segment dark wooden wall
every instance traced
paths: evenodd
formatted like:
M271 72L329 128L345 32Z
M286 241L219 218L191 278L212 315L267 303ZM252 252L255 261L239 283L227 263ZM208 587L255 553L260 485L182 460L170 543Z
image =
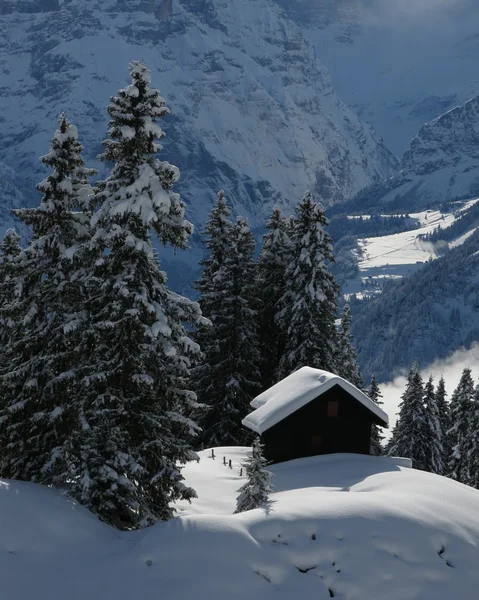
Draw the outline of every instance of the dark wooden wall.
M261 439L265 445L265 457L273 463L320 454L341 453L350 453L369 454L370 448L371 426L375 419L371 412L352 397L339 386L333 388L297 411L264 433ZM328 401L339 401L339 411L337 417L328 417ZM317 447L319 437L321 441L321 447Z

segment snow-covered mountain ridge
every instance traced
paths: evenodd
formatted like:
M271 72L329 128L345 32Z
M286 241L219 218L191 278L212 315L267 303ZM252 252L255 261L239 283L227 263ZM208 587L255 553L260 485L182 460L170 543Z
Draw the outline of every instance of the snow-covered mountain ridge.
M455 598L474 600L478 585L479 491L439 476L407 468L404 460L354 455L333 455L292 461L273 466L275 491L269 511L257 509L233 516L238 489L245 480L240 475L240 465L250 448L215 448L216 460L210 459L211 451L200 452L200 462L188 464L184 470L187 484L196 486L199 498L190 504L179 505L179 517L138 532L119 532L99 522L92 514L52 490L24 482L0 482L0 539L2 594L9 600L55 600L67 597L71 600L120 600L169 598L173 600L294 599L389 600L448 600ZM223 464L223 456L232 462L232 469Z
M391 174L396 162L377 137L336 96L327 71L317 59L313 47L279 7L269 0L121 0L69 0L42 0L38 2L5 0L0 11L0 66L3 72L0 93L0 159L15 170L16 182L24 190L28 205L38 200L30 195L34 184L44 176L38 157L46 151L58 113L64 109L79 129L89 163L93 165L106 133L106 106L109 96L125 83L130 59L142 59L151 67L153 83L159 87L173 113L165 119L164 156L183 170L179 189L188 204L188 217L196 224L203 224L217 189L224 188L237 212L249 217L254 227L261 227L274 202L292 208L307 188L319 191L325 202L337 202L354 195L364 186Z
M450 110L423 126L414 138L399 164L398 172L390 178L363 190L343 208L350 211L407 211L436 207L442 202L462 198L473 197L479 193L479 154L477 150L479 141L479 95Z

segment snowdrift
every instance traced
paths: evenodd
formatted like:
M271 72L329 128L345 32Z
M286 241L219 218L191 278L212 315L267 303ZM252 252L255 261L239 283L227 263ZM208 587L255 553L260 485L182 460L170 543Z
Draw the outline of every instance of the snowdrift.
M273 466L275 491L271 508L232 516L237 490L241 486L240 464L248 448L217 448L213 460L210 451L202 452L200 463L191 463L184 469L188 484L195 486L200 497L191 504L178 504L178 518L140 532L120 533L103 524L84 509L54 491L21 482L0 482L0 575L2 598L9 600L86 600L181 599L187 600L268 599L339 598L350 600L425 600L476 599L479 586L479 492L452 481L408 468L406 460L346 455L337 455L297 460Z

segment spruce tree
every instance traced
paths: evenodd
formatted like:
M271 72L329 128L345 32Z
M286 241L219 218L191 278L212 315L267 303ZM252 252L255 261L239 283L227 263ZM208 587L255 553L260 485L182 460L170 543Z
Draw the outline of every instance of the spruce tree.
M79 248L90 236L88 206L92 191L86 180L96 171L84 167L77 129L69 123L64 115L60 115L60 125L51 143L50 152L40 160L51 169L51 174L36 187L43 195L39 208L14 210L14 215L32 228L32 240L15 265L15 277L19 292L13 301L2 310L2 317L13 323L0 374L0 391L2 398L0 471L2 476L62 487L76 475L71 443L75 429L79 427L73 385L80 360L77 350L79 325L84 321L83 296L79 275L82 269Z
M426 433L428 441L427 449L426 462L424 470L441 475L444 471L443 456L444 452L443 447L443 435L440 420L439 409L437 403L436 392L435 394L432 375L424 387L424 404L426 424Z
M0 357L5 350L11 336L11 330L14 325L10 311L10 304L15 300L16 294L20 293L21 288L18 280L16 276L21 267L20 266L19 256L21 252L20 237L14 229L8 229L3 239L0 243Z
M279 303L286 290L286 268L290 260L292 251L292 244L289 234L291 226L291 219L285 218L280 208L275 208L266 226L267 232L263 239L263 247L258 262L258 278L257 276L259 337L261 357L261 380L263 389L267 389L276 383L276 374L286 342L283 329L278 327L277 316L279 309Z
M347 303L343 310L339 334L336 360L337 366L337 374L360 389L362 388L363 384L362 378L360 374L355 351L353 347L353 340L351 330L351 326L352 320L350 307Z
M178 248L185 248L193 227L184 217L184 204L172 188L179 176L178 168L156 158L164 133L157 121L169 112L158 90L151 88L150 72L145 65L134 61L130 66L131 84L112 98L107 110L110 116L109 133L102 159L113 164L109 177L100 184L94 203L99 207L94 220L94 236L91 250L95 257L95 269L85 278L88 300L89 322L82 336L81 353L88 359L78 391L83 426L74 447L80 449L82 473L72 486L71 494L106 521L120 528L132 529L170 518L174 514L171 501L194 498L195 492L183 483L181 466L193 457L190 440L196 429L195 424L185 416L196 396L187 387L191 363L198 355L199 349L186 333L185 324L203 322L199 306L169 290L166 275L161 269L151 238L154 233L162 244Z
M380 426L372 423L371 434L370 454L376 456L381 456L384 452L382 444L384 437L382 434ZM375 377L373 375L368 393L369 398L378 406L383 405L381 400L382 396L379 386Z
M277 373L277 379L282 379L302 367L306 366L336 372L335 354L337 345L337 333L335 325L339 288L333 276L328 269L328 264L334 260L330 237L325 230L328 222L321 206L313 200L311 193L307 192L297 208L297 216L293 223L293 232L292 237L293 247L291 259L286 269L286 290L280 302L280 310L277 315L277 326L283 332L286 342Z
M250 402L260 390L259 356L256 323L255 273L256 267L253 259L254 249L254 240L247 221L239 216L231 229L228 249L221 266L209 276L204 268L201 281L206 281L206 277L210 278L211 299L216 299L211 314L205 314L212 322L211 334L213 342L206 352L203 363L196 371L199 400L206 405L206 411L200 422L202 431L200 438L202 447L210 447L230 445L248 445L251 435L240 423L250 410Z
M202 403L194 413L199 422L208 427L207 422L203 422L207 412L211 410L217 387L212 371L222 358L218 338L219 315L223 309L225 294L224 286L218 275L231 249L233 224L231 220L231 209L228 205L223 190L218 195L202 234L202 243L205 249L205 257L199 262L202 269L200 278L194 283L199 295L199 301L203 315L210 319L210 323L205 325L197 324L194 338L202 350L202 359L192 372L192 384L199 399ZM198 441L201 447L202 435Z
M449 404L446 400L447 393L446 391L444 378L441 376L436 389L436 403L438 408L440 428L441 429L443 450L442 460L443 464L443 472L446 472L451 456L451 450L449 438L449 431L451 427L450 416L450 409Z
M267 507L270 501L270 495L272 491L272 486L271 482L272 474L266 468L268 464L263 454L263 447L258 437L254 440L251 455L243 463L248 481L238 490L237 507L235 513L238 513L259 508Z
M399 406L400 410L397 423L393 431L392 438L388 446L388 455L393 456L398 456L412 459L413 468L425 470L427 463L427 450L428 442L425 410L423 402L424 391L422 378L419 371L419 365L415 363L408 374L406 389Z
M453 479L465 484L471 484L472 479L470 467L470 456L474 446L474 441L473 437L475 433L471 427L475 420L474 404L475 392L473 380L471 374L471 369L465 368L463 372L459 383L452 396L450 406L450 412L451 426L448 436L448 440L451 450L451 454L447 468L448 475Z
M469 479L467 483L474 488L479 489L479 386L476 386L472 401L472 414L470 426L470 433L471 437L470 446L468 450L469 474Z

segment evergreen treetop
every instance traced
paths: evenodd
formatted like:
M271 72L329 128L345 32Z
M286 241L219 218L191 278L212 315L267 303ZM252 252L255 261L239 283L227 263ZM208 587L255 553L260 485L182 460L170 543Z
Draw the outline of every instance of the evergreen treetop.
M276 381L276 374L285 344L284 333L276 321L279 310L279 303L286 290L286 268L291 258L292 244L289 233L291 229L291 219L284 216L280 208L275 208L266 226L267 232L263 239L263 246L259 257L257 282L258 294L258 313L260 349L262 359L261 368L263 389L269 389Z
M383 440L385 439L381 432L381 428L377 424L372 424L371 435L371 442L370 451L371 455L378 456L382 455L384 451L382 444ZM370 386L368 393L369 398L376 404L379 406L383 404L382 399L382 394L376 379L375 376L372 376Z
M251 455L242 463L246 471L247 481L238 491L237 506L235 513L239 513L258 508L263 508L267 507L270 501L270 497L273 487L271 483L272 474L266 468L268 464L263 454L263 447L259 439L254 439Z
M337 333L335 325L339 288L327 265L334 260L330 238L325 229L328 223L322 206L316 202L308 191L297 207L297 215L294 221L292 238L293 248L291 259L286 269L286 290L280 302L281 309L277 316L277 324L284 332L286 344L278 370L277 378L282 379L301 367L306 366L336 372L335 350L337 343Z
M83 426L75 445L81 449L82 474L72 487L71 494L105 520L121 528L132 529L170 518L174 511L170 503L178 499L189 499L196 495L194 490L184 484L180 466L194 456L190 439L198 432L195 423L186 416L197 397L188 387L191 366L199 355L199 346L192 341L185 328L186 323L205 323L198 305L171 291L151 241L151 234L155 232L161 242L176 248L185 248L193 226L184 218L184 204L172 188L179 175L178 169L156 157L164 134L157 120L169 113L159 92L152 88L148 69L142 63L134 62L130 64L131 84L112 98L108 109L111 119L103 160L114 162L110 175L100 186L94 204L100 207L94 218L95 232L91 248L95 257L93 269L85 283L88 293L89 324L82 338L82 353L87 358L78 395L81 401Z
M424 394L424 403L426 422L426 432L428 440L427 453L427 457L425 467L427 471L438 474L442 474L444 470L443 457L443 434L440 421L440 418L436 395L434 388L432 375L425 385Z
M336 363L337 361L337 373L342 377L360 389L363 387L363 381L360 374L355 351L353 345L353 339L351 331L352 318L349 304L345 304L341 318L340 332L338 338L338 345Z
M471 452L475 445L471 425L474 421L474 407L473 402L475 395L475 389L470 368L464 368L460 381L451 398L450 407L450 417L451 427L448 434L448 440L451 450L451 454L448 467L448 475L452 478L468 485L471 481L471 474L469 461Z
M388 455L393 456L400 456L412 459L413 467L417 469L425 469L427 465L427 450L428 442L425 410L423 402L424 390L423 381L416 362L409 372L406 389L401 400L398 420L392 434L392 438L388 446Z
M86 180L96 171L84 167L77 129L61 114L59 128L52 139L50 152L40 160L51 169L50 175L36 187L43 195L40 207L14 210L14 214L33 229L32 240L15 262L16 295L10 303L2 307L2 318L11 323L0 375L0 386L3 399L0 466L2 476L61 486L75 477L71 440L75 419L76 396L73 391L73 382L78 371L79 357L77 353L78 331L85 319L83 288L79 280L83 271L81 246L90 240L89 216L86 211L92 191Z
M256 312L256 266L253 259L254 249L254 239L246 219L238 217L231 229L228 249L221 266L215 271L203 271L203 293L210 289L207 307L211 312L205 315L211 319L212 327L210 332L206 332L207 344L204 348L204 362L195 370L194 378L200 401L205 404L207 409L201 419L201 446L208 447L227 445L247 445L251 436L240 423L249 411L249 403L260 391L259 355L257 337Z

